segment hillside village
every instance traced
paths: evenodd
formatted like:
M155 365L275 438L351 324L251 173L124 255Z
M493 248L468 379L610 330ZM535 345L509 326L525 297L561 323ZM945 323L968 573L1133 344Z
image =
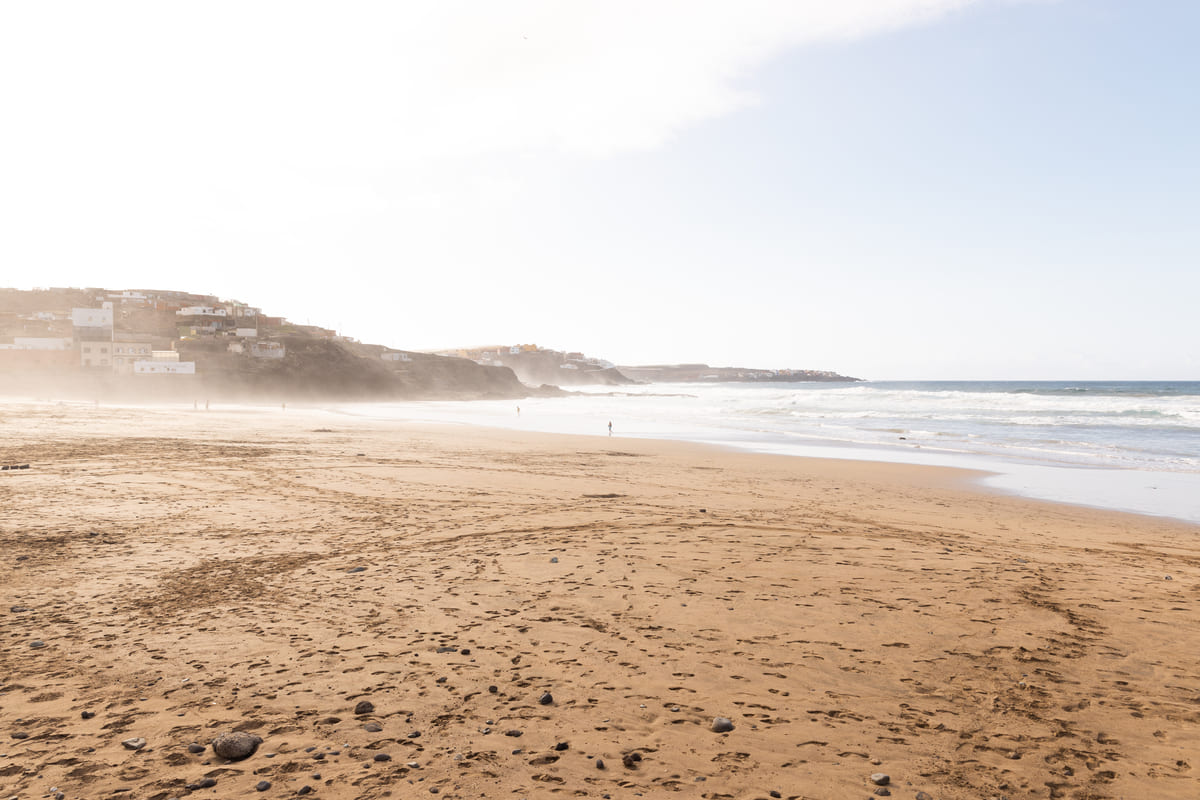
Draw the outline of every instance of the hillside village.
M28 290L0 289L0 378L8 389L54 385L57 390L124 395L135 394L149 387L171 396L192 396L198 391L236 396L382 398L433 398L524 397L539 390L524 386L508 368L483 366L472 361L364 344L324 327L296 324L239 301L179 291L56 288Z

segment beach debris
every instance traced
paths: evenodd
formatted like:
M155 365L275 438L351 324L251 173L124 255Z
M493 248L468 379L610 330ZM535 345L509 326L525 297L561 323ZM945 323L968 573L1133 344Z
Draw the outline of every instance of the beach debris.
M211 744L214 754L221 758L232 761L240 760L248 757L254 753L258 746L263 741L261 737L241 731L234 731L221 734L212 740Z
M553 703L554 699L552 695L549 691L545 691L538 699L538 703L542 705L548 705Z
M729 718L719 717L715 717L711 725L711 731L718 733L722 733L732 731L734 728L734 724Z
M406 763L407 768L416 769L420 767L419 762L411 761Z
M370 700L362 700L355 705L353 713L356 715L361 715L370 714L375 712L375 706Z
M137 751L142 749L146 746L147 742L144 738L138 737L134 737L122 741L121 744L127 749L133 751Z
M268 781L264 780L257 783L255 787L256 791L262 792L266 791L270 789L272 784Z
M890 782L890 777L888 774L880 772L881 773L875 773L870 776L870 781L877 786L887 786Z
M1173 579L1174 578L1170 575L1166 575L1164 579L1164 580L1168 581L1172 581Z

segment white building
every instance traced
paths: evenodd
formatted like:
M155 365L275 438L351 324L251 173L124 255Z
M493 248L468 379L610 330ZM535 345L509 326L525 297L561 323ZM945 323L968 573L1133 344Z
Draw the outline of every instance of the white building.
M23 337L14 337L13 343L16 349L29 350L69 350L73 345L73 340L69 338Z
M71 315L72 322L75 327L86 328L111 328L113 324L113 311L111 302L105 302L103 308L73 308Z
M227 312L224 308L220 308L209 306L187 306L176 311L177 316L202 316L223 317L227 317Z
M411 357L407 353L399 352L385 352L381 354L381 359L388 361L411 361Z
M152 345L149 341L143 340L114 338L112 345L112 364L115 372L123 374L132 374L134 362L152 357Z
M257 328L237 328L235 331L236 336L240 338L252 338L257 337L258 333Z
M267 342L256 342L251 344L251 355L258 358L274 358L283 359L286 353L286 349L284 345L278 342L265 341Z
M133 368L134 374L143 375L160 374L195 375L195 362L174 362L146 360L134 361Z

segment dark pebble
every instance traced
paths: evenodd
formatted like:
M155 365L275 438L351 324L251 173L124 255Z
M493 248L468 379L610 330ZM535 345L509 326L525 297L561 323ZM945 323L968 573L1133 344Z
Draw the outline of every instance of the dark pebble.
M891 794L890 790L886 787L877 787L873 793L877 796L890 796Z
M559 742L554 746L554 750L559 752L569 750L569 743L565 742Z
M185 785L188 790L193 791L206 788L210 788L216 785L217 781L212 778L205 778L197 782Z
M451 646L443 646L437 648L437 653L447 653L458 652L458 648Z
M82 711L80 717L85 720L95 718L95 713L90 711Z
M22 613L27 612L30 610L28 607L17 605L15 605L10 608L10 613Z
M624 755L622 761L623 765L627 768L631 769L635 768L636 764L639 759L635 759L632 755Z
M14 739L23 740L28 738L28 734L24 732L15 732L10 735Z
M459 652L463 655L469 655L470 653L471 652L469 648L462 648Z
M379 723L371 722L364 725L364 730L368 732L381 732L383 728Z
M605 762L601 759L597 758L595 764L596 768L600 770L605 769Z
M311 776L312 779L317 780L321 780L321 774L319 773L313 773Z
M421 731L411 731L407 736L407 738L415 739L421 736Z
M205 746L197 743L192 743L187 748L190 753L195 754L199 754L205 752L206 748Z
M711 726L711 731L719 733L728 732L734 730L734 725L730 719L721 717L715 717Z
M559 561L557 557L553 557L550 559L550 563L558 563L558 561Z
M436 794L440 791L439 787L434 786L429 789L430 793Z
M390 761L392 757L388 754L384 753L379 753L374 756L374 761L379 762L385 762Z
M505 731L505 736L514 737L519 737L523 735L523 731L514 729L512 730Z
M310 785L303 785L297 792L298 795L305 795L310 794L313 790Z
M769 794L772 798L780 798L782 797L781 793L775 790L773 790L769 792Z
M369 714L374 713L375 707L373 703L367 700L363 700L356 704L354 710L354 714L357 715Z
M929 794L923 791L917 793L915 800L933 800L933 797Z
M313 755L313 759L316 760L320 761L325 759L325 753L316 753Z
M553 703L554 699L551 693L547 691L540 696L538 700L539 704L544 705L548 705Z
M443 684L447 682L448 679L445 677L440 677L436 679L435 683L439 684Z
M255 787L257 791L262 792L266 791L271 788L271 782L264 780L257 783Z
M488 692L492 694L496 694L498 691L498 687L495 685L489 685L488 690Z
M40 640L35 640L30 643L30 648L37 649L42 648L46 646L44 642Z
M354 567L347 570L347 573L358 573L362 572L366 570L366 568L361 566L357 566L359 567Z

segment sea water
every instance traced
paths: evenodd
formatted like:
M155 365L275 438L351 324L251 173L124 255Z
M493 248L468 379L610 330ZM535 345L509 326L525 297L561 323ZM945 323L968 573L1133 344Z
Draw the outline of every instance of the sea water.
M614 436L689 440L761 452L964 467L993 473L982 481L987 486L1032 497L1200 521L1200 382L866 382L862 383L719 383L642 385L611 391L598 387L564 397L461 403L404 403L338 408L339 412L402 419L476 424L548 432L606 435L611 420Z

